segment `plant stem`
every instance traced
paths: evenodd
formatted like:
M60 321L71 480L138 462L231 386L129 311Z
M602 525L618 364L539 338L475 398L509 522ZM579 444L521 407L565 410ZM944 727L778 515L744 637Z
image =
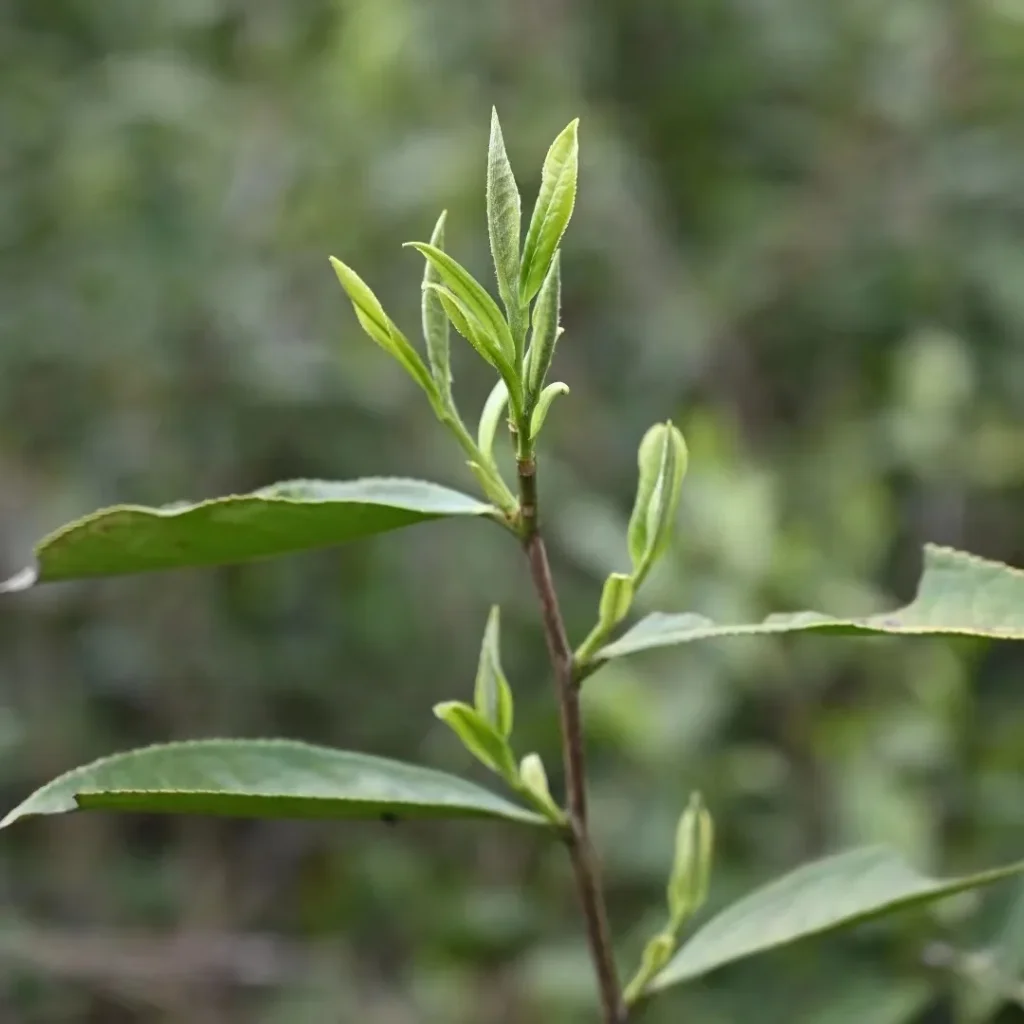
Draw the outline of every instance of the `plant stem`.
M545 637L554 672L560 711L567 808L569 823L567 842L586 931L588 944L598 984L604 1024L626 1024L628 1015L622 996L614 958L605 902L587 820L585 758L578 685L574 675L574 662L551 573L545 544L538 527L536 465L531 455L517 459L520 496L520 529L534 587L540 602Z

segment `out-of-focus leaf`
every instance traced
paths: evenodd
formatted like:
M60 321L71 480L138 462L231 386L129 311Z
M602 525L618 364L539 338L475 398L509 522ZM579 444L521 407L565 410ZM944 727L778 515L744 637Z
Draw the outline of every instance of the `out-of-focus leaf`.
M1024 861L978 873L945 880L932 879L917 872L891 850L879 847L867 847L847 851L803 866L755 891L721 912L694 934L650 985L652 992L699 977L727 964L822 933L989 884L1024 872Z

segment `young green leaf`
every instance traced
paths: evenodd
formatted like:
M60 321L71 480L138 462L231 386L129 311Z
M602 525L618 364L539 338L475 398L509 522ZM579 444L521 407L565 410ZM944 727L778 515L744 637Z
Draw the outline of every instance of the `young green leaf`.
M480 715L493 726L500 736L506 739L511 735L513 724L513 698L511 689L501 663L500 642L500 608L496 605L491 609L486 625L480 652L475 685L475 706Z
M518 775L513 754L506 739L475 709L461 702L445 702L436 705L433 710L435 715L452 729L469 752L488 768L501 775L513 786L518 785Z
M647 650L713 638L744 635L762 635L808 631L844 635L963 635L1010 640L1024 640L1024 571L946 547L924 546L924 569L914 601L894 611L858 618L838 618L811 611L772 615L762 622L750 624L720 624L700 615L689 613L674 614L654 613L643 619L619 639L598 651L596 658L602 661Z
M611 629L626 616L632 603L634 592L632 577L618 573L611 573L606 580L602 592L599 608L599 624L606 629Z
M0 829L28 816L56 814L80 809L197 814L261 818L307 818L372 819L386 814L406 818L491 817L532 825L548 825L548 820L463 779L428 768L364 754L321 747L285 740L228 740L214 739L171 743L114 755L71 771L39 789L0 821Z
M598 621L575 653L575 658L580 665L590 661L595 651L604 641L615 626L627 615L632 603L635 591L633 576L613 572L607 578L603 587L599 606Z
M560 279L560 256L556 250L533 311L531 341L527 359L526 377L528 401L531 409L544 385L553 357L556 344L561 332L559 324L561 298Z
M642 955L640 967L623 992L623 999L628 1007L634 1005L646 991L652 979L663 969L670 959L675 947L675 935L668 933L661 933L650 939L645 946Z
M508 390L503 380L499 380L489 394L482 411L478 428L478 446L481 453L490 461L494 462L493 451L497 429L502 419L508 400Z
M557 396L569 394L569 388L564 382L555 382L546 386L540 394L535 407L531 416L530 431L531 439L536 439L539 435L545 421L551 405Z
M445 313L461 335L468 340L483 358L498 370L510 391L510 395L514 395L518 398L520 386L513 364L506 356L504 351L470 310L454 292L442 285L430 284L424 286L438 295Z
M440 397L437 387L422 359L405 336L389 318L375 295L354 270L332 256L330 261L338 279L351 301L358 320L366 333L386 351L395 358L428 395L434 405L438 406Z
M569 124L556 138L550 147L543 166L541 184L524 245L520 269L519 294L521 305L527 305L539 291L555 252L570 220L576 196L578 171L578 118Z
M649 987L655 991L698 978L727 964L813 936L989 884L1024 872L1024 861L970 875L942 880L921 875L892 851L878 847L858 848L809 863L749 894L714 917L689 939Z
M628 548L634 567L634 580L638 586L649 569L669 544L678 507L682 482L687 466L687 449L681 433L670 423L656 424L648 430L641 442L638 454L639 477L636 500L628 528Z
M451 388L452 378L450 367L450 338L449 319L436 292L427 285L440 283L440 278L433 264L426 260L425 265L422 294L422 326L432 375L446 408L453 408ZM447 211L443 211L437 221L430 240L431 245L443 251Z
M713 853L713 823L699 793L694 793L678 824L674 857L667 893L672 929L675 933L703 904L707 897Z
M515 361L515 346L507 323L498 306L479 282L460 264L452 257L440 249L427 243L409 242L407 246L416 249L433 265L442 281L479 323L510 363Z
M541 812L553 822L561 824L565 823L565 814L557 805L551 795L546 772L539 754L531 752L522 759L519 770L520 788L524 795L528 797Z
M500 295L509 311L518 310L519 303L518 286L521 221L521 200L507 154L496 109L492 108L486 188L488 227L491 250Z
M36 583L138 573L190 567L231 564L335 545L422 522L450 516L490 517L502 521L501 513L491 505L445 487L423 481L392 478L369 478L342 482L299 480L276 484L249 494L156 508L128 505L98 511L59 529L36 546L36 566L1 584L0 593L25 589Z

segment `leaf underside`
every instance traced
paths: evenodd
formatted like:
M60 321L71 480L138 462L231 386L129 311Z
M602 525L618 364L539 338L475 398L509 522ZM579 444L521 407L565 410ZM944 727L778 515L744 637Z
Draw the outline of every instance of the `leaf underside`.
M432 769L375 756L315 746L296 741L272 740L199 740L165 744L115 755L76 769L43 786L0 821L0 829L26 816L56 814L84 808L155 813L186 813L257 818L330 818L335 819L400 818L492 818L532 825L548 825L543 818L469 781Z
M44 539L36 548L36 565L0 585L0 592L22 590L37 583L241 562L334 545L442 517L496 515L496 509L471 497L430 482L394 478L367 478L343 482L303 480L276 484L250 494L156 508L128 505L104 509L67 525Z
M650 614L596 655L599 661L668 646L719 637L814 631L837 634L888 635L962 635L997 639L1024 640L1024 571L946 547L925 545L924 568L914 600L904 607L887 613L845 620L810 611L771 615L761 623L732 625L720 624L698 614Z
M806 938L967 890L987 885L1024 872L1024 861L980 873L948 879L934 879L918 873L893 851L879 847L865 847L844 852L803 866L757 890L718 914L689 939L652 983L649 990L656 991L699 977L728 964Z

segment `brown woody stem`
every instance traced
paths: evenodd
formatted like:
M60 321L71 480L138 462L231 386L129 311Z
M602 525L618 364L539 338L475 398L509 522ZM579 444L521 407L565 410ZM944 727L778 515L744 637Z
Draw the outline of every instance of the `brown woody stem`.
M550 569L545 543L538 528L536 466L532 456L518 459L520 502L520 533L527 556L534 587L540 602L545 637L554 672L560 711L566 795L569 828L567 842L584 921L589 949L598 983L604 1024L626 1024L628 1013L623 1000L615 963L599 867L590 836L587 819L585 757L578 687L572 649L569 643Z

